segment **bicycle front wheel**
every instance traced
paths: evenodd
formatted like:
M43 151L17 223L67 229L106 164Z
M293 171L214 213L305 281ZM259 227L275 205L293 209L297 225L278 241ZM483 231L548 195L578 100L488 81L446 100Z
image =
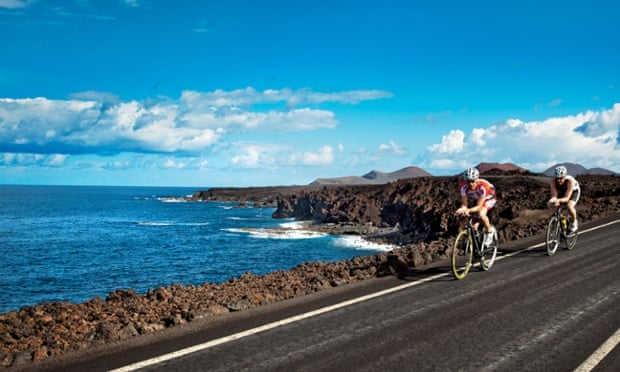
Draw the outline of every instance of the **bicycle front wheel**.
M458 280L463 279L467 274L472 266L473 250L473 243L471 235L469 234L467 230L462 230L457 237L452 252L451 263L453 276Z
M480 268L484 271L489 270L493 265L496 259L498 247L498 238L497 233L494 229L493 234L493 239L492 243L488 246L483 246L482 253L480 259Z
M552 215L549 220L546 233L546 247L547 253L550 257L556 252L559 245L561 235L561 231L560 222L556 215Z

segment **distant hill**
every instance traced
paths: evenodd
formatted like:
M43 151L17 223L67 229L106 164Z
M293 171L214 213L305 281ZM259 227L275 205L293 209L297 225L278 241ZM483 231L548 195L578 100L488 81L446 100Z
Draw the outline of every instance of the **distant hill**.
M481 174L491 175L504 174L533 174L529 170L511 163L481 163L475 168L478 168ZM614 175L617 173L600 167L588 169L579 164L571 163L558 163L549 168L542 173L546 176L553 177L555 168L559 165L564 165L567 169L568 173L572 175Z
M554 177L554 171L557 166L562 165L566 167L569 174L574 176L579 175L616 175L617 173L600 167L592 168L588 169L579 164L571 163L559 163L554 165L543 172L543 174L550 177Z
M476 166L481 174L521 174L530 173L529 171L521 167L511 163L481 163Z
M373 170L362 176L350 176L331 178L319 178L313 181L310 185L357 185L380 184L386 184L401 179L421 177L429 177L433 175L420 168L413 166L409 166L393 172L386 173L375 170Z
M433 175L419 167L409 166L389 173L373 170L362 176L349 176L330 178L318 178L309 184L315 186L328 185L371 185L386 184L397 180L420 177L432 177ZM482 175L515 175L536 174L520 166L510 163L491 163L481 162L476 167ZM546 176L553 177L555 167L559 165L563 165L567 167L568 173L572 175L618 175L614 172L603 168L592 168L588 169L579 164L569 163L560 163L552 166L542 173Z

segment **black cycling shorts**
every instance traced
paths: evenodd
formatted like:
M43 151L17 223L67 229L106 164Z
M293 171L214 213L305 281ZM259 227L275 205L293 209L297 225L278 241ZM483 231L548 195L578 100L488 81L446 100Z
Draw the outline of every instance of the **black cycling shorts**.
M573 190L569 199L570 200L575 202L576 203L578 202L580 195L580 189L576 189L578 190Z

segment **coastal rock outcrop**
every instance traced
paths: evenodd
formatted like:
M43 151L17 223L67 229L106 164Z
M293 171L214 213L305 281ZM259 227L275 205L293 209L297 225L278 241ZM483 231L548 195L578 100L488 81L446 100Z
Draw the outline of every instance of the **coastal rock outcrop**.
M457 177L425 177L399 181L383 185L352 186L346 187L326 187L310 190L304 190L296 194L279 198L273 218L292 218L311 221L319 228L325 224L372 226L376 234L368 234L367 238L380 240L401 245L405 244L428 243L442 237L454 236L459 228L459 222L453 211L460 205ZM538 176L499 176L486 177L496 186L498 203L490 217L500 232L500 241L514 240L524 236L523 226L533 222L538 230L545 222L549 192L549 178ZM583 193L579 210L581 217L588 220L605 210L617 208L613 195L618 192L617 177L611 177L609 182L603 182L601 176L580 176L579 180L583 185Z

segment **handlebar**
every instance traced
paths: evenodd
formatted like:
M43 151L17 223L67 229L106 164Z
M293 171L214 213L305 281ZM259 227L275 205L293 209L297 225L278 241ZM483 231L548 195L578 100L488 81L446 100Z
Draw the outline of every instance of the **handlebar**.
M465 215L466 214L456 214L457 218L464 220L473 225L474 224L478 222L479 222L479 217L478 213L474 213L476 212Z

